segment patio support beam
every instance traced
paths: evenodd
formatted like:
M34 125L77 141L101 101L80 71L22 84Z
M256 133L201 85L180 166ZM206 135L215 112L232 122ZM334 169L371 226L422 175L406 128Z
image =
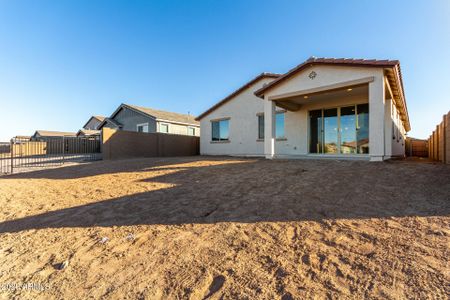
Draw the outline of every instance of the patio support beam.
M277 106L285 109L289 111L296 111L300 110L301 106L300 104L290 102L286 101L275 101L276 105Z
M385 122L384 118L385 114L385 92L384 75L382 70L379 75L375 77L373 81L369 83L369 149L370 161L381 161L384 159L385 151Z
M269 159L274 158L275 154L275 129L276 107L275 102L270 100L265 96L264 99L264 138L265 136L264 143L264 149L265 157Z

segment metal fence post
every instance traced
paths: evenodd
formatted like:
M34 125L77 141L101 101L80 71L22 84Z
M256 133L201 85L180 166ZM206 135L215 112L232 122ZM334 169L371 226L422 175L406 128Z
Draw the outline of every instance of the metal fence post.
M13 173L13 169L14 157L14 142L12 138L10 141L10 160L11 158L10 165L11 163L10 168L11 175Z
M62 164L64 164L65 158L65 140L63 135L62 140Z

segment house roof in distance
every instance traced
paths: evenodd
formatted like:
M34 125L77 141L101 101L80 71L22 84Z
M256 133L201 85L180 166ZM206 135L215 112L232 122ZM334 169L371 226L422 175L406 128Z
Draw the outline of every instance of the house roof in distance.
M101 130L103 126L107 123L109 123L118 128L122 128L120 127L124 126L115 120L108 117L107 117L97 126L98 130Z
M114 117L120 110L120 109L124 107L135 111L156 119L170 122L186 124L192 125L199 126L199 122L195 120L195 117L191 115L171 112L144 107L134 105L126 104L121 104L117 110L111 115L110 119Z
M226 103L245 90L253 84L263 78L277 78L281 76L281 74L269 73L265 72L260 74L239 88L221 100L204 112L197 117L196 116L196 120L200 120L201 119L218 108Z
M106 117L97 115L92 115L94 116L91 116L88 120L83 126L83 128L85 128L89 122L93 119L95 119L99 121L100 123L103 122Z
M55 131L41 130L37 130L33 136L40 135L38 136L47 137L56 137L69 136L73 137L77 135L76 134L75 132L67 132Z
M101 131L99 130L93 130L81 129L77 132L77 136L84 135L82 136L87 136L100 135Z

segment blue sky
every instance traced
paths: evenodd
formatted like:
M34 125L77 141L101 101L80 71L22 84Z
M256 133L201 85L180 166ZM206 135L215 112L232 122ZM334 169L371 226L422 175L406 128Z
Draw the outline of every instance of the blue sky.
M426 138L450 108L450 1L211 1L0 1L0 142L19 134L31 134L37 129L76 131L86 122L90 115L110 115L121 102L197 115L262 71L284 72L312 56L391 59L397 59L401 61L408 107L412 128L410 136Z

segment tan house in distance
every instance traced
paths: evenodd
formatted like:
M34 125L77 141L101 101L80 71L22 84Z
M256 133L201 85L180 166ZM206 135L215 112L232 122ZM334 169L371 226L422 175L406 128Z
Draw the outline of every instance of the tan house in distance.
M379 161L405 155L405 139L410 127L399 60L336 59L312 57L284 74L263 73L252 80L197 117L201 124L200 153L206 155L228 155L261 156L268 158L286 157L313 158L346 158Z
M54 131L42 130L38 130L32 135L30 140L35 141L44 141L48 139L64 137L76 137L76 133L74 132L66 132Z

